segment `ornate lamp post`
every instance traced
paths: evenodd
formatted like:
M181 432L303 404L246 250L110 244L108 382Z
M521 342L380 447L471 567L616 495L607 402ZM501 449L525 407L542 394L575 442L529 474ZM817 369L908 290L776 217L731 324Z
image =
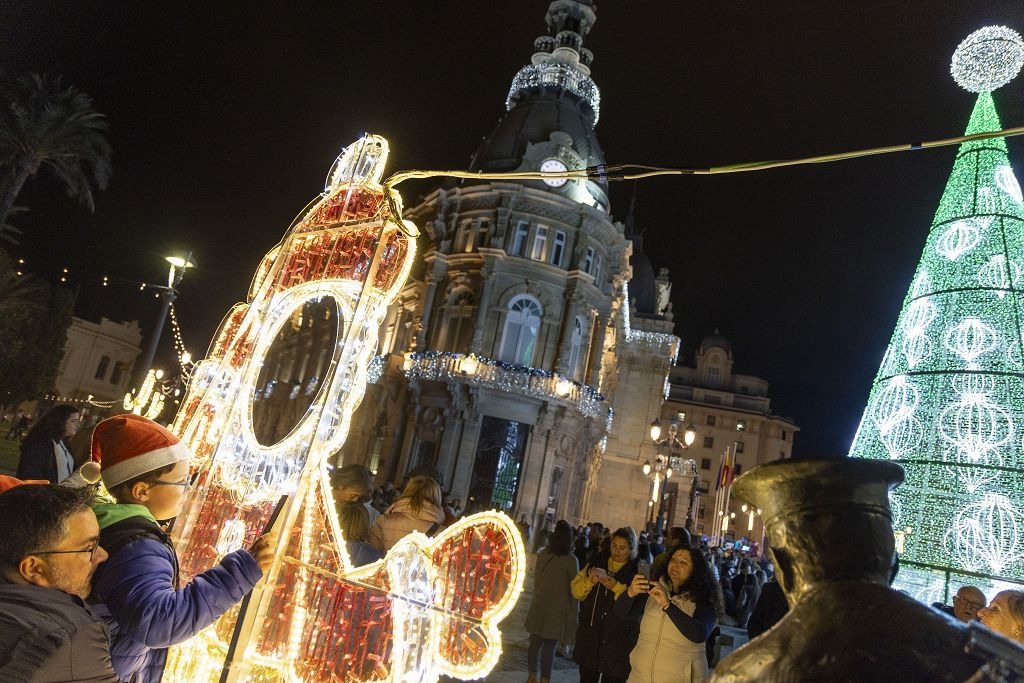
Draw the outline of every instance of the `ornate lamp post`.
M679 422L673 419L670 423L666 434L663 438L660 421L656 419L651 423L650 434L657 451L654 464L647 460L642 467L644 474L652 480L652 491L649 505L653 509L657 506L657 515L655 523L655 533L660 534L663 530L665 511L665 498L664 485L674 472L686 471L692 478L687 514L686 526L690 530L693 526L693 513L696 502L698 476L695 460L678 457L674 452L688 449L694 442L697 434L696 427L692 424L685 429L680 441L679 436Z

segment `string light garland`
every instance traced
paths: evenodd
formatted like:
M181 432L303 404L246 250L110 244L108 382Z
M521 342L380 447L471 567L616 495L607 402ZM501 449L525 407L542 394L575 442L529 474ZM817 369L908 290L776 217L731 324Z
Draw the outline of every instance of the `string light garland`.
M1010 167L1005 140L978 136L999 131L1001 125L989 90L1013 78L1020 66L1020 37L1007 29L994 27L974 33L957 49L952 72L958 83L980 93L958 153L900 316L872 388L850 456L894 460L906 470L905 483L891 494L894 530L900 550L901 569L894 585L919 598L945 599L964 584L978 585L990 598L1003 587L1024 587L1024 558L1021 553L1024 483L1024 357L1022 353L1020 312L1024 299L1020 284L1024 251L1024 208L1020 186Z
M62 396L55 394L45 394L42 399L49 402L67 404L83 404L90 405L97 408L104 409L108 409L114 406L119 401L113 400L109 401L105 400L97 400L91 394L84 398Z
M433 351L408 353L402 368L408 378L439 381L463 380L475 386L486 388L494 388L509 393L565 402L575 407L582 415L593 418L600 417L607 408L604 404L605 399L596 389L558 374L541 369L518 365L473 354Z
M389 149L385 139L369 134L342 152L328 174L325 191L305 208L256 271L247 301L232 307L221 324L206 359L194 365L190 386L172 427L195 454L196 482L187 508L174 528L184 582L217 562L224 553L252 543L268 521L281 497L286 497L277 525L282 539L273 565L245 608L233 609L196 637L170 650L165 680L217 681L225 671L231 680L276 681L433 681L443 674L460 678L483 678L493 667L502 649L497 623L508 614L522 589L525 555L520 535L509 517L493 512L468 517L433 539L414 533L390 550L382 562L356 569L348 556L327 477L327 461L345 442L350 420L364 393L383 315L406 281L415 251L415 226L401 219L400 195L380 184ZM327 369L304 389L313 397L308 410L278 443L263 444L255 436L254 411L268 388L260 373L273 344L298 308L328 296L335 302L339 329Z

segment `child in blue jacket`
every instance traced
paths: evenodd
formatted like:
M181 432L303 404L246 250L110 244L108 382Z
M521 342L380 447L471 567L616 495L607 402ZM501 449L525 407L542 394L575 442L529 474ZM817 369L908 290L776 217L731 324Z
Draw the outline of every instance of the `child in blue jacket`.
M188 449L173 433L148 419L130 414L106 419L97 425L92 437L92 458L100 461L102 481L117 503L98 503L93 507L100 525L100 544L110 555L94 576L92 600L94 611L105 619L111 630L111 661L120 680L138 683L157 682L161 677L168 647L191 638L213 622L250 592L273 561L277 540L269 534L258 539L251 548L226 554L220 564L194 577L190 583L180 588L177 553L159 522L176 517L181 512L190 481Z

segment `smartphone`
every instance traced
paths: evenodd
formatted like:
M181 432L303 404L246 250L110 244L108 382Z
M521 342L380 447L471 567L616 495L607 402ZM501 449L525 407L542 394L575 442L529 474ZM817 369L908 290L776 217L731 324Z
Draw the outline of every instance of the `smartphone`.
M646 580L650 581L651 566L649 561L645 560L641 560L638 564L638 573Z

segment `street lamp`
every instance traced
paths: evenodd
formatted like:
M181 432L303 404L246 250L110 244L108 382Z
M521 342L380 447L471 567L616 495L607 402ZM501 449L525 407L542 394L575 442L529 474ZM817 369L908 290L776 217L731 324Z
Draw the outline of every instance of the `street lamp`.
M190 251L184 258L176 256L165 257L165 261L170 265L168 276L168 283L166 287L157 285L143 285L143 289L147 287L160 290L163 304L155 326L153 335L141 368L141 375L144 379L152 367L158 345L169 310L177 295L177 287L180 283L187 269L195 267L196 263Z
M698 477L695 460L685 459L674 454L678 450L685 450L691 446L695 440L697 432L696 427L692 424L683 430L682 439L679 438L679 424L675 419L670 422L666 435L662 438L662 429L660 421L656 419L650 424L650 436L656 448L657 454L654 463L647 461L642 467L643 474L652 480L651 509L654 502L658 502L655 534L662 534L665 514L665 496L662 485L674 474L673 469L679 471L688 470L692 475L692 480L686 525L689 530L693 528L693 514L696 501Z

